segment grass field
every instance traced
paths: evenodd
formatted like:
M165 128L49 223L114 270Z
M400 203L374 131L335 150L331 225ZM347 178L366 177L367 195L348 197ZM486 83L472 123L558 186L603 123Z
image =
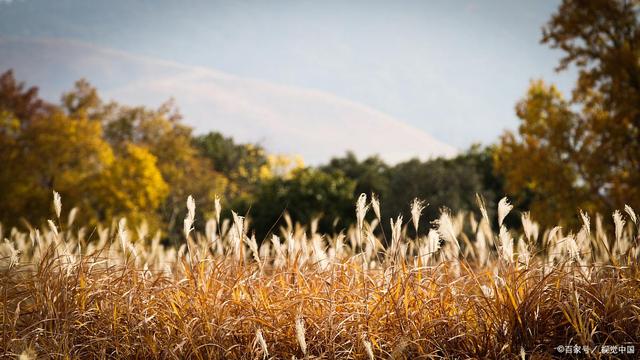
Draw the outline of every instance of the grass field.
M356 202L357 225L342 234L318 234L315 224L285 226L261 245L251 235L249 222L236 214L232 219L221 219L219 202L203 233L193 232L195 205L191 197L187 202L188 213L184 227L185 245L179 248L161 246L159 234L152 234L143 226L128 229L125 220L91 230L74 223L75 211L63 214L57 197L49 227L23 232L4 228L0 257L0 291L2 324L1 353L8 358L155 358L232 359L351 358L355 359L482 358L522 359L567 357L586 358L636 358L640 352L640 274L637 218L630 206L610 217L582 214L583 226L572 233L562 228L542 229L526 214L522 215L522 232L507 228L502 222L512 208L504 198L498 206L498 234L493 232L482 201L478 201L483 216L444 213L426 234L417 233L423 203L414 201L410 220L392 219L391 233L380 232L380 203L363 195Z

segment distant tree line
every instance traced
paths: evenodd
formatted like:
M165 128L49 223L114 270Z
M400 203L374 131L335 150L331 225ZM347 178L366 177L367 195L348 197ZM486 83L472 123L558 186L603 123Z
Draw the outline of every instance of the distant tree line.
M258 144L239 144L217 132L196 135L182 121L178 110L169 102L156 110L140 106L129 107L115 102L104 103L95 88L83 80L78 81L72 91L63 94L59 104L51 104L40 98L35 87L27 87L15 79L10 70L0 76L0 185L3 191L0 206L0 219L4 226L39 224L52 216L49 206L52 190L60 191L67 206L79 206L79 216L89 223L109 221L116 217L127 216L133 223L144 220L150 225L162 229L171 237L178 237L184 216L184 201L190 193L197 199L201 220L212 211L215 195L221 196L227 210L232 208L250 218L257 235L262 239L272 230L277 230L284 220L283 215L287 212L293 221L307 224L319 216L319 230L339 232L354 222L354 201L360 193L377 194L382 202L385 215L392 216L408 212L408 204L415 197L427 199L430 204L425 211L428 218L435 218L441 205L457 210L474 208L474 195L482 192L491 202L501 195L502 181L493 175L491 150L475 147L453 159L411 160L391 166L375 156L360 160L352 152L318 167L306 167L296 159L270 155Z

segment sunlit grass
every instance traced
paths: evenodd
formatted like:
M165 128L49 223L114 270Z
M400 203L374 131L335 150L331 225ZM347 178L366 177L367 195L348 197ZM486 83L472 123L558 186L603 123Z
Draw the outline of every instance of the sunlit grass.
M91 242L87 231L57 217L47 229L10 233L2 247L1 289L2 307L2 351L6 356L84 358L259 358L519 358L559 356L557 345L595 346L633 344L637 349L640 336L640 279L635 215L629 207L624 215L616 212L610 236L598 216L593 230L586 214L583 227L574 235L557 228L542 232L525 214L524 234L508 231L502 221L511 209L504 200L499 207L500 234L492 233L486 215L476 219L471 213L452 216L445 212L428 234L416 234L395 218L387 249L382 235L376 236L380 216L374 201L374 220L367 221L367 200L360 198L356 205L358 224L345 235L318 234L313 223L307 228L292 225L281 229L282 236L259 244L249 235L248 222L235 214L233 222L211 219L204 234L192 231L192 200L185 225L187 244L178 249L164 247L143 226L130 231L123 220L111 228L99 228ZM415 201L411 225L417 227L422 203Z

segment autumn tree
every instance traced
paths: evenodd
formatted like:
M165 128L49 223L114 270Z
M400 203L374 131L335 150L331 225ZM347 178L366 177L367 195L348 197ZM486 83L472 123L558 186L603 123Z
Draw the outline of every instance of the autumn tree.
M105 138L112 146L117 154L125 154L130 143L143 148L156 158L156 165L169 190L165 199L157 210L169 236L177 240L181 233L181 222L184 217L185 208L184 203L187 196L192 195L197 199L198 222L195 227L202 227L201 222L207 212L213 211L213 200L216 194L224 192L229 183L229 179L215 169L209 159L201 155L198 148L193 145L192 128L182 123L180 114L171 101L167 102L155 110L142 106L128 106L113 102L104 104L92 89L80 81L72 94L65 95L62 99L71 99L70 104L88 104L89 108L78 107L80 110L100 119L105 131Z
M532 83L527 95L517 106L517 115L522 120L517 134L507 132L502 136L500 149L496 154L497 169L506 176L508 189L515 194L525 194L532 199L532 210L537 218L548 224L556 222L558 216L569 222L575 221L576 207L608 213L627 204L640 206L640 28L638 20L640 2L616 0L565 0L543 30L542 42L565 52L557 69L561 71L572 67L578 70L578 79L571 98L566 101L555 88L540 81Z
M94 223L121 216L153 219L158 207L166 196L168 188L158 169L157 157L146 149L127 143L120 149L116 149L105 136L101 114L97 106L100 102L96 92L85 82L79 82L75 91L64 95L60 107L47 103L38 97L36 88L26 88L24 84L16 81L11 72L6 72L0 78L0 176L0 186L2 193L0 204L0 220L4 225L15 226L21 218L37 223L53 216L50 207L53 189L61 193L66 205L81 207L80 215L86 221Z
M125 149L116 161L112 162L98 181L93 184L94 195L88 198L95 199L95 203L91 204L90 210L98 213L97 218L106 219L111 219L124 215L135 224L145 221L157 229L163 227L154 210L159 208L169 192L169 187L162 177L161 173L157 166L157 158L145 148L130 143L125 145Z
M60 192L70 204L81 204L88 189L99 180L105 168L109 167L114 160L114 155L108 143L103 140L101 125L84 117L71 117L59 108L47 104L37 97L37 88L26 89L22 83L16 82L11 72L5 72L0 79L0 162L2 167L0 173L0 188L2 188L2 201L0 201L0 218L6 225L16 225L19 218L24 217L29 220L40 221L51 215L49 204L54 189Z

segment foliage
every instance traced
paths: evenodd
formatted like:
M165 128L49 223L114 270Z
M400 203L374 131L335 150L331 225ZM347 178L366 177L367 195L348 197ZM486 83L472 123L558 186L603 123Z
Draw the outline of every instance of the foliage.
M320 170L309 168L295 169L289 178L276 177L263 181L260 185L254 197L255 201L249 204L246 210L253 221L258 239L264 239L270 230L276 232L283 223L283 216L285 212L289 213L294 221L306 224L310 224L315 217L320 217L319 226L322 231L338 231L351 223L352 213L352 196L355 186L355 182L341 175L327 173Z
M225 175L233 183L233 187L230 189L229 198L241 196L245 196L253 192L259 181L270 176L268 172L268 157L264 149L260 146L252 144L236 144L232 138L226 137L217 132L211 132L204 135L197 136L193 139L193 143L202 156L210 160L213 168L217 172Z
M533 82L526 97L517 107L517 113L522 122L519 128L519 138L509 132L502 135L500 148L496 155L496 165L504 174L507 180L507 189L509 193L518 193L529 196L529 203L532 213L544 223L548 224L555 219L570 219L577 207L587 210L594 210L590 203L598 194L598 189L593 186L584 167L590 160L588 155L575 148L575 144L583 143L582 134L575 114L570 110L570 105L553 85L548 86L541 81Z
M392 211L389 216L401 213L408 219L410 202L415 198L425 199L429 204L424 211L424 215L427 220L423 225L427 226L429 221L437 219L441 208L448 207L455 212L464 210L469 211L476 209L475 195L478 194L484 197L489 203L493 203L503 195L502 183L500 179L493 174L493 163L490 148L483 149L479 146L474 146L466 152L451 159L439 158L422 162L416 159L398 164L390 169L390 189L386 199L382 198L384 205Z
M126 214L134 223L139 224L142 220L146 220L158 229L160 221L150 209L157 209L168 193L168 187L156 165L157 158L145 148L129 143L125 147L122 155L108 167L98 183L94 185L94 191L96 195L96 203L91 205L91 209L100 211L100 218L112 218L119 214Z
M426 199L429 204L423 212L427 221L422 223L426 226L431 221L437 219L441 207L448 206L452 211L471 210L476 209L475 195L480 194L489 202L493 202L503 195L502 179L494 174L493 167L492 148L483 148L476 144L466 152L451 159L439 158L423 161L413 159L390 166L377 157L371 157L359 161L353 153L347 153L345 157L333 159L321 169L336 174L342 174L356 182L353 198L362 193L378 195L387 212L384 216L395 216L402 213L405 218L409 218L409 205L414 198Z
M360 161L353 152L347 152L345 156L340 158L332 158L328 163L320 168L324 171L334 173L338 172L355 181L356 185L354 192L354 197L362 193L369 194L374 193L385 197L389 190L389 166L381 159L377 156L372 156Z
M522 191L534 199L532 212L548 225L560 217L570 224L577 221L576 207L609 212L624 205L625 201L632 204L640 203L640 69L640 25L638 19L640 3L636 1L605 0L599 1L565 0L544 29L542 41L565 52L558 69L563 70L572 66L579 70L579 76L571 101L564 100L553 86L548 86L539 81L532 84L526 97L518 106L518 115L522 121L518 136L508 132L501 138L501 146L497 154L498 170L506 176L509 190L513 193Z
M54 106L39 99L35 88L25 90L23 85L16 82L11 72L6 72L2 77L0 92L1 119L0 140L0 153L3 169L0 173L0 184L3 189L3 200L0 205L0 216L7 225L16 225L20 216L26 216L28 221L37 223L47 220L41 206L56 188L69 203L82 207L81 215L94 222L126 214L134 219L139 218L155 219L156 209L166 197L168 188L159 169L173 164L165 160L161 166L148 147L135 146L133 141L114 142L109 133L110 128L102 120L107 113L101 108L101 102L94 89L83 81L78 82L75 91L63 95L63 106ZM155 133L153 138L159 141L170 138L173 133L160 138ZM169 147L166 143L156 144L156 149ZM188 154L186 160L193 161Z
M101 124L84 117L69 116L56 107L46 106L38 98L34 89L23 90L24 85L16 85L11 73L4 73L2 77L0 92L0 106L2 117L0 133L0 161L2 168L0 175L0 186L3 194L0 203L0 217L11 225L15 225L20 217L28 215L30 220L42 221L46 218L47 210L43 211L42 203L47 203L53 189L58 189L71 203L81 205L87 201L97 200L89 189L99 182L105 171L114 162L114 155L109 145L102 138Z

